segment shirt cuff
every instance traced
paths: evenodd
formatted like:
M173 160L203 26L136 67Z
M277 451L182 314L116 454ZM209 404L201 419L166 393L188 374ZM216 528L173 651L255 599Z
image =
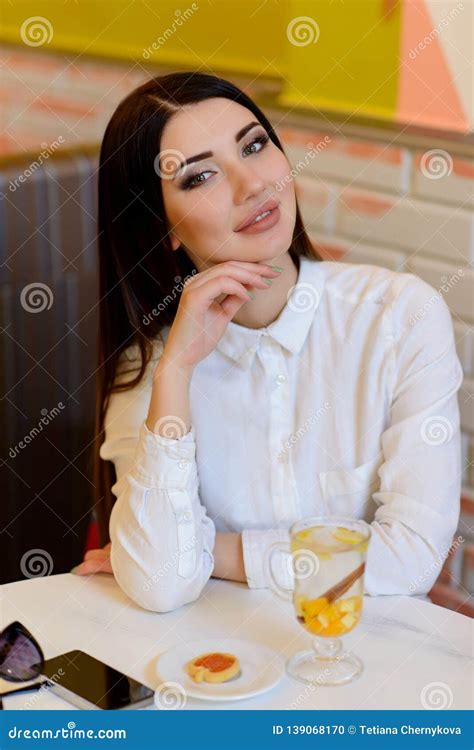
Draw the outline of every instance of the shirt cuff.
M170 489L184 489L188 486L191 476L197 472L195 457L196 449L195 434L193 425L188 433L180 438L167 438L149 430L145 420L141 425L133 468L136 477L151 487Z
M273 574L281 588L293 591L294 585L294 579L291 562L289 541L290 537L287 529L273 529L263 530L245 529L242 533L242 540L244 567L249 588L270 588L264 567L264 556L269 547L276 542L285 542L288 546L288 552L282 552L274 555L272 563Z

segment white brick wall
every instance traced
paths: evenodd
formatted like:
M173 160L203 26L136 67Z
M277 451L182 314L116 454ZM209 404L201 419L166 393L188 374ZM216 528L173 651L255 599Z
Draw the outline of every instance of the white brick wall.
M415 156L415 167L413 177L413 194L420 197L436 203L443 201L457 207L461 206L466 209L472 209L474 205L473 189L474 171L474 166L466 160L453 160L451 172L439 179L430 179L429 174L421 170L423 152L417 152ZM444 156L444 164L448 164L448 173L450 165ZM443 165L443 158L439 163Z

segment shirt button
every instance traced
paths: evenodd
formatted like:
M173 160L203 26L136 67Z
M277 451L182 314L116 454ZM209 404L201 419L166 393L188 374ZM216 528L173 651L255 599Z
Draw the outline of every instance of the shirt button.
M180 461L178 464L179 468L184 470L185 469L190 465L190 462L188 461Z
M191 511L184 511L179 517L179 521L188 521L192 519L192 515Z
M286 382L286 376L281 374L277 376L276 381L280 384Z

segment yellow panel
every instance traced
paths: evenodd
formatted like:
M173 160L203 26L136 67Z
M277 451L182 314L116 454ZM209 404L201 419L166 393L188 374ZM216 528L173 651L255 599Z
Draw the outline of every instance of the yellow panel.
M286 22L288 61L286 83L279 101L283 106L314 108L392 119L396 111L398 83L400 23L400 10L398 0L316 0L290 0Z
M38 22L37 31L52 35L50 41L44 44L44 49L54 49L98 56L106 56L136 60L145 64L150 61L161 64L213 72L217 69L248 73L280 76L283 59L282 51L285 41L283 18L286 2L271 2L259 3L252 0L217 0L179 3L175 0L93 0L15 0L11 5L4 0L2 4L2 26L0 40L22 44L21 26L25 21L39 16L46 20ZM26 27L22 35L30 44L37 39L31 26L30 38Z

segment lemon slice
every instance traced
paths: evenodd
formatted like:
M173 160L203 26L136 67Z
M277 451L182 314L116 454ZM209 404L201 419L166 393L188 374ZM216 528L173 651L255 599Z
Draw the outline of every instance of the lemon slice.
M302 529L293 537L299 541L303 542L310 537L312 533L318 529L323 528L320 526L310 526L306 529Z
M361 533L357 531L347 529L343 527L337 527L336 531L332 532L332 537L338 541L349 544L360 544L365 540L365 536Z
M324 552L316 550L315 555L316 553L317 557L323 560L328 560L332 558L332 557L331 553L327 552Z
M312 526L310 528L302 530L296 534L296 539L299 541L305 541L310 537L313 530Z

